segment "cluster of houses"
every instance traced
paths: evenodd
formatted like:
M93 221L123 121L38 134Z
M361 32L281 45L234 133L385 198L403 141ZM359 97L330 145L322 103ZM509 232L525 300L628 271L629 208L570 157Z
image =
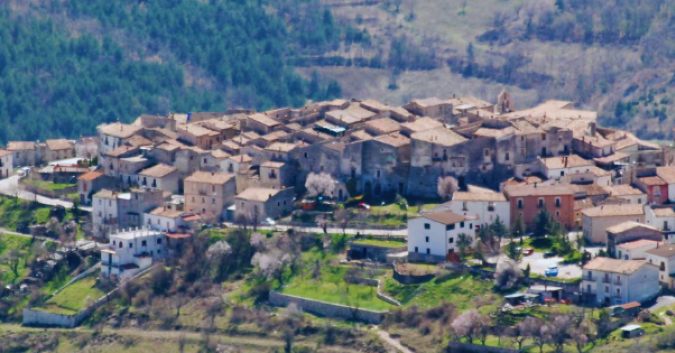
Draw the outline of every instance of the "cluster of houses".
M304 194L306 178L312 173L327 173L335 184L329 197L339 202L361 194L376 199L398 195L420 199L438 198L439 179L455 177L459 191L453 193L451 200L410 223L408 245L410 259L443 261L456 250L457 235L464 233L474 238L480 227L499 217L508 227L520 218L528 229L533 229L537 212L544 208L567 230L580 230L589 243L606 244L614 258L607 262L593 260L584 271L584 290L602 300L619 301L615 288L602 289L603 272L621 271L621 276L655 270L657 281L671 285L669 263L672 256L668 251L675 227L675 210L668 204L675 201L675 168L671 149L641 140L629 132L596 126L596 112L575 109L570 101L550 101L519 111L506 90L492 103L472 97L416 99L402 106L391 106L372 100L337 100L309 104L299 109L283 108L262 112L238 110L216 113L172 113L165 116L141 115L131 125L118 122L98 126L98 136L71 141L10 142L6 150L0 150L0 176L11 176L13 167L42 165L46 162L77 157L96 158L98 166L77 171L78 199L92 208L93 236L110 242L104 261L107 274L119 276L123 270L136 271L146 267L149 259L167 256L171 244L188 237L195 224L234 221L257 223L285 216L299 206L296 199ZM629 264L639 261L644 266L611 264L611 260Z

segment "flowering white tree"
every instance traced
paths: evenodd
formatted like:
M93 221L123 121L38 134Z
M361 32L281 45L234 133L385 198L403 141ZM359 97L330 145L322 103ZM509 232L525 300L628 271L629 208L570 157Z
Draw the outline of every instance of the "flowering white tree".
M336 182L329 174L325 173L315 174L317 173L310 173L306 181L305 186L309 195L311 196L315 196L332 195L335 188Z
M459 187L458 181L452 176L448 176L444 177L439 177L437 184L437 191L439 196L444 200L449 200L454 193L458 191Z
M225 241L218 241L209 247L206 253L208 259L216 259L222 256L230 254L232 250L231 246Z
M258 252L252 257L251 264L259 268L260 274L269 279L274 278L278 280L280 285L283 284L283 274L291 260L291 256L289 254L285 253L278 249L275 249L268 252Z
M468 340L469 343L473 343L473 338L479 338L483 344L488 332L490 321L489 316L481 315L477 310L473 309L463 313L454 320L451 325L457 335L464 337Z
M263 235L257 232L253 232L250 237L250 244L254 247L259 250L261 250L265 248L265 244L266 237Z

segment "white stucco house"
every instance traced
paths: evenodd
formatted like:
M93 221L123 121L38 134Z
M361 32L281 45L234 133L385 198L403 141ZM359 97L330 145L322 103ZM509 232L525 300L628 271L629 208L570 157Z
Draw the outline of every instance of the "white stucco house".
M653 298L657 295L660 289L659 280L659 270L657 266L641 260L622 260L603 257L596 257L584 266L582 272L581 293L586 302L597 305L619 305L635 301L641 303Z
M470 215L477 217L475 224L490 224L498 217L508 227L510 227L510 204L503 193L499 192L488 193L484 192L455 192L452 197L452 200L441 205L435 208L435 211L449 211L466 216Z
M164 234L160 231L150 230L145 228L139 229L137 228L132 230L123 230L119 232L111 234L108 248L101 250L101 276L116 278L118 279L124 276L132 276L141 271L151 266L155 259L165 258L166 253L165 246L166 242Z
M448 254L458 252L457 241L460 234L464 233L470 237L473 245L475 241L475 229L478 225L474 216L466 216L449 211L440 211L436 212L428 213L423 214L419 217L408 220L408 247L409 259L413 261L428 261L441 262L446 261Z
M646 253L647 259L645 261L658 267L659 273L659 281L671 289L675 289L675 245L671 244L662 244L657 247L647 251Z
M591 160L586 160L577 155L573 154L572 155L559 157L543 158L539 159L541 173L549 179L557 180L563 177L578 174L585 174L592 175L592 169L596 164Z
M649 205L645 207L645 222L648 224L657 228L663 232L675 232L675 212L671 206L661 207L659 206Z

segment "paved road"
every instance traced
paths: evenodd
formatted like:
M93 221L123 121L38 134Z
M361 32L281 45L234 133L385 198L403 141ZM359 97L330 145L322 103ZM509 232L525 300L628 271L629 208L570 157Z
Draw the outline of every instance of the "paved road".
M648 308L651 311L653 311L661 308L667 306L675 304L675 297L673 296L661 296L659 297L658 297L655 304Z
M407 237L407 229L397 230L359 229L361 228L347 228L345 231L346 234L356 234L384 236L400 237L404 238ZM323 233L323 229L320 227L303 227L279 225L273 226L258 226L257 229L264 230L286 231L291 228L297 231L312 233ZM327 231L332 234L339 234L344 231L340 228L328 228ZM237 227L239 226L226 221L225 225L229 227Z
M53 206L60 205L68 209L73 207L73 202L66 201L59 199L55 199L35 194L25 190L19 189L19 180L20 178L17 174L8 178L0 179L0 193L6 195L13 196L13 197L17 196L17 189L18 191L18 197L25 200L32 201L36 201L41 204ZM91 207L80 206L80 209L84 211L91 212Z

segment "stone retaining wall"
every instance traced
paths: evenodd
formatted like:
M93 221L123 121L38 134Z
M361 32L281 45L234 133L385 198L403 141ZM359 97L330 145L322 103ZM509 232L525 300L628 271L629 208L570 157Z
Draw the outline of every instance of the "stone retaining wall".
M381 281L377 279L364 278L354 277L345 277L344 280L349 283L352 283L364 285L377 287L377 298L378 298L392 305L401 306L401 303L394 299L390 297L385 295L382 291L381 286Z
M77 186L74 186L62 189L56 190L49 190L43 189L31 184L24 183L20 183L22 189L35 194L51 198L61 198L59 197L69 194L78 192Z
M360 308L356 308L338 304L329 303L321 301L284 294L273 291L269 291L269 305L285 307L292 303L296 305L301 309L306 312L321 316L360 321L371 324L380 324L384 318L386 311L377 311Z
M458 342L450 342L447 347L445 352L450 353L518 353L518 350L501 347L484 346L484 345L464 343Z

